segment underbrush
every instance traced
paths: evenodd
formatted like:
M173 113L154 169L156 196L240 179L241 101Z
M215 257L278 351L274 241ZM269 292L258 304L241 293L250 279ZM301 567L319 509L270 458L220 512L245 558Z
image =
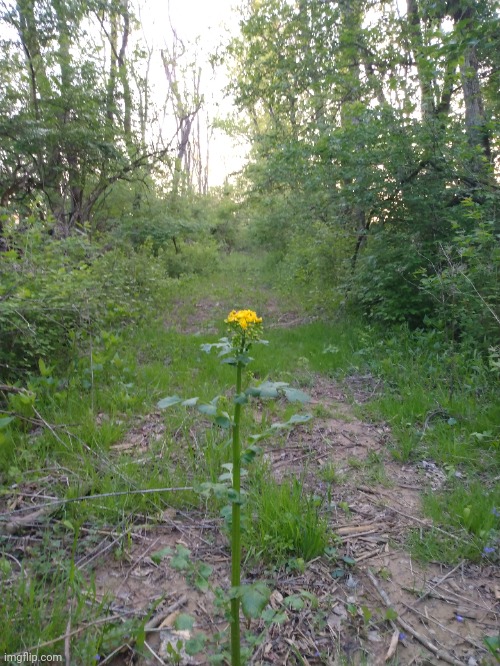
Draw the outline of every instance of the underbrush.
M0 325L20 347L2 347L2 354L26 352L26 365L18 365L9 391L4 388L0 430L0 471L2 491L0 518L11 520L18 496L37 505L54 502L36 523L35 538L27 546L22 533L2 534L5 555L0 561L5 591L2 621L13 617L13 627L30 626L30 631L10 631L0 642L0 652L27 649L41 638L48 642L66 634L69 606L74 627L107 613L106 600L96 600L92 580L93 557L126 557L134 524L154 525L168 507L187 512L195 508L217 516L221 506L191 490L207 480L215 483L229 457L228 431L196 420L191 411L171 409L165 417L154 412L156 402L166 395L197 396L206 401L219 394L221 407L230 406L232 371L214 356L200 354L200 342L217 340L224 332L223 318L231 308L251 305L266 318L279 301L280 311L303 311L296 297L270 291L264 281L273 279L264 259L238 253L222 257L224 271L171 279L166 274L160 259L145 248L131 254L117 248L87 258L83 268L74 258L61 260L60 287L67 305L74 304L78 317L67 322L67 335L53 335L45 308L28 347L27 336L16 338L16 326L33 327L33 319L10 324L6 304L22 301L21 274L33 272L29 285L47 304L48 294L58 294L56 264L44 271L23 253L6 259L16 267L0 304ZM389 423L392 432L391 453L398 461L418 465L423 460L434 462L447 477L441 489L424 497L424 510L449 536L431 529L410 537L414 551L420 558L452 562L462 557L481 562L495 562L500 528L498 483L500 420L497 356L477 353L472 345L451 343L438 331L412 332L405 328L382 332L359 321L338 318L335 322L313 321L290 327L268 327L264 334L271 344L260 348L245 382L284 381L307 391L315 386L319 375L344 382L345 391L353 377L370 383L369 400L356 407L363 416ZM244 542L249 560L264 561L270 568L299 567L323 552L331 537L321 513L322 498L309 497L299 480L279 484L269 479L263 466L249 471L251 516ZM125 627L98 625L75 639L74 663L91 663L93 655L119 647L125 634L141 635L144 619L134 619ZM246 434L291 416L289 408L280 403L263 401L244 414L242 429ZM114 530L108 550L101 552L102 532L111 524ZM65 243L78 245L74 239L57 245L63 258ZM81 316L82 302L92 316ZM81 260L81 241L74 251ZM146 495L142 490L164 488Z

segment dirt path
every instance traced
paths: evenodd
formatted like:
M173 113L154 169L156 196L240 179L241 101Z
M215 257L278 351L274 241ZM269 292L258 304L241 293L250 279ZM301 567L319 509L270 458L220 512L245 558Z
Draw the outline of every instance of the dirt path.
M473 566L463 563L453 569L431 564L424 567L413 561L405 546L409 530L426 530L430 524L420 515L420 493L423 488L439 487L445 477L439 469L397 464L390 454L391 431L386 425L365 423L356 417L352 405L372 395L374 386L370 377L351 377L343 386L322 377L316 377L310 391L317 414L309 428L294 430L283 444L269 443L264 455L276 479L303 477L310 491L328 499L326 510L332 530L337 536L337 557L322 557L308 564L303 572L281 572L272 577L262 570L246 571L251 580L265 579L272 588L271 607L287 614L282 624L272 626L252 657L251 664L404 664L491 664L482 639L498 630L500 613L499 596L500 576L498 568ZM219 520L200 514L166 511L158 525L142 529L135 527L126 562L106 561L94 573L98 593L113 597L115 608L132 613L150 608L153 600L166 596L157 611L162 630L146 634L149 648L168 664L167 644L186 639L190 634L177 634L172 627L179 612L189 613L196 620L194 630L213 635L228 626L220 609L216 609L214 591L199 592L184 574L169 566L169 557L157 562L150 555L166 548L188 547L193 564L203 562L212 566L211 585L228 589L230 561L226 538L221 536ZM162 434L161 417L153 414L122 444L142 450ZM301 595L306 590L315 598L294 611L286 606L286 598ZM179 663L207 664L202 654L190 659L184 655ZM135 663L145 666L160 663L154 654ZM128 664L125 653L111 663ZM263 626L251 628L264 631Z

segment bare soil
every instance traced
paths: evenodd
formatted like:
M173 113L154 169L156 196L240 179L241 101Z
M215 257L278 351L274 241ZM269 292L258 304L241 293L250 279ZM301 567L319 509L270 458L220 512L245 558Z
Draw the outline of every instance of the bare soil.
M393 644L389 663L420 666L444 662L463 665L492 664L483 645L483 637L498 631L500 614L500 571L496 566L482 567L463 562L451 569L434 562L425 566L414 561L405 547L408 530L425 530L431 525L420 513L420 491L439 486L445 478L441 470L397 463L390 454L391 432L387 425L362 422L355 416L351 403L364 401L377 389L371 378L353 377L342 385L318 376L311 390L314 405L320 405L322 417L315 417L310 426L294 430L284 441L271 443L264 454L276 478L302 477L310 491L329 498L330 527L338 537L338 559L320 558L308 564L303 573L282 571L271 576L264 568L247 571L248 580L264 579L273 590L271 607L286 611L286 621L271 628L251 659L252 664L384 664ZM212 635L228 626L222 611L214 606L214 591L200 592L168 564L169 557L156 564L149 555L168 546L173 549L179 544L191 549L193 562L202 561L212 566L211 586L228 589L230 562L228 545L218 520L199 514L181 514L172 510L165 513L163 522L143 530L136 528L133 544L122 562L110 558L99 563L94 573L98 594L113 599L113 610L128 613L149 612L155 600L163 599L156 611L162 629L147 634L147 643L155 654L132 662L145 666L169 662L165 645L187 637L172 630L178 612L187 612L196 619L194 630ZM137 455L163 432L157 414L123 441L123 448L137 447ZM291 610L283 603L286 597L306 590L317 596L317 607L308 603L300 610ZM202 654L192 658L183 655L180 663L208 664ZM128 664L132 653L127 648L112 664ZM385 619L389 605L398 614L391 620ZM251 628L257 633L265 628L256 624Z

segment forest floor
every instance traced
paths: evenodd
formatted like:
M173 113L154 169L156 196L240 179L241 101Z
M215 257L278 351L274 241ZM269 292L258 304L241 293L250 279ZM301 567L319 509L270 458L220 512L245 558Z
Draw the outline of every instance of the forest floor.
M368 423L356 417L356 408L384 389L373 376L353 374L340 381L311 372L308 390L317 413L310 428L291 431L284 442L268 444L263 455L276 480L302 479L308 492L329 499L325 512L336 539L336 554L307 563L303 572L282 570L270 575L269 567L253 565L247 580L264 580L272 588L271 607L286 612L286 620L266 630L262 623L251 630L266 635L249 661L253 664L385 664L417 665L444 663L473 665L489 663L482 637L498 628L500 617L500 569L495 566L480 567L463 561L453 568L436 563L416 563L406 545L409 531L428 529L431 523L420 514L420 493L425 490L441 488L447 474L435 464L402 464L395 461L388 448L392 435L387 423ZM148 531L134 530L135 540L126 564L108 560L96 568L96 586L103 596L111 594L126 610L148 609L154 599L163 598L153 623L157 630L147 636L152 650L168 663L167 645L190 635L173 629L180 611L196 617L195 628L211 634L228 627L221 610L214 607L214 591L200 592L166 562L154 563L149 554L181 545L191 550L192 561L208 563L213 569L211 586L229 587L230 557L227 540L222 533L222 522L204 513L166 510L163 523ZM186 313L186 303L179 302L176 318L167 324L188 335L210 336L218 332L214 322L233 307L222 298L197 300ZM117 447L141 457L152 440L163 437L164 415L154 411L132 430ZM298 311L282 310L275 295L261 291L262 314L269 327L294 328L310 320ZM179 663L205 664L202 656L184 656ZM161 663L154 655L139 662L143 666ZM286 598L298 599L299 610L286 605ZM257 409L254 419L262 419Z
M363 406L385 389L381 381L368 373L350 372L340 378L312 369L303 359L299 385L310 394L313 421L263 445L263 464L277 481L300 479L305 491L321 499L321 511L334 537L328 553L307 563L291 559L288 565L274 570L253 556L242 564L245 581L263 580L272 590L270 605L281 616L278 624L253 621L247 630L260 638L248 663L284 665L398 664L402 666L448 663L464 666L495 664L482 639L498 630L500 619L500 568L491 564L482 566L463 561L452 567L435 562L425 563L413 559L408 542L431 528L440 531L421 512L421 492L440 489L445 483L447 472L432 461L401 463L392 455L393 435L388 424L364 419ZM97 601L102 600L117 618L148 617L140 656L135 648L136 635L102 658L100 664L150 666L164 663L209 664L204 654L216 654L218 636L229 627L215 590L229 588L230 554L222 522L213 511L165 504L163 512L151 521L140 515L126 528L127 545L118 559L112 547L125 536L113 525L100 529L101 539L82 557L92 564L92 583ZM216 341L221 321L233 307L253 307L263 316L267 330L285 329L292 334L310 323L313 318L268 288L253 289L243 282L235 296L230 284L210 295L197 288L181 294L164 319L165 330L205 341ZM109 459L126 459L134 463L163 455L158 446L171 434L166 414L155 410L135 417L135 423L109 449ZM215 640L199 653L189 657L181 646L199 631ZM190 550L188 562L180 571L165 554L179 552L179 546ZM195 585L202 564L212 567L208 585ZM257 424L267 419L266 406L256 402L252 414ZM6 506L17 509L23 504L17 487L14 504L7 494L2 500L4 515ZM187 434L177 429L180 461ZM195 621L180 628L185 613ZM188 434L195 442L199 432L192 428ZM303 349L298 345L296 352L300 361ZM251 304L245 294L252 293Z

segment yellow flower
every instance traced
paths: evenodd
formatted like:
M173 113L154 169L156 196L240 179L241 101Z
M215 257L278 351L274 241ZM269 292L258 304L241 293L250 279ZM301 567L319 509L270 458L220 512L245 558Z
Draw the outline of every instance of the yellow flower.
M262 323L262 318L257 316L256 312L248 309L247 310L231 311L224 323L233 324L239 327L245 331L251 328L255 325Z

